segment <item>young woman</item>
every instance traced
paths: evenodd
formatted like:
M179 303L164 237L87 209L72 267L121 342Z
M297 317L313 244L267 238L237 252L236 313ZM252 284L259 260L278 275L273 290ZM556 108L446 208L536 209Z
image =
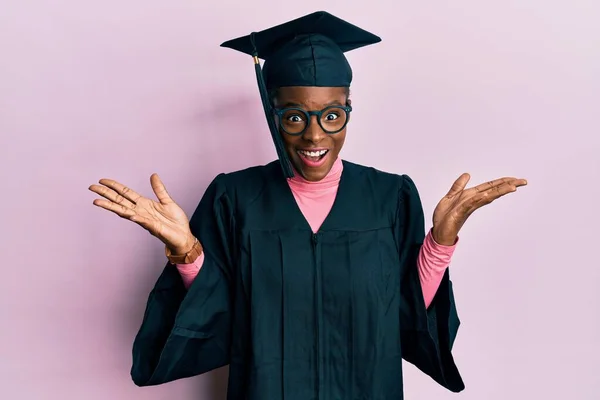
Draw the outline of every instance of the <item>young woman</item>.
M137 386L155 385L206 372L229 364L228 399L290 400L325 399L402 399L402 358L412 363L450 391L460 391L465 387L450 352L459 326L448 269L461 227L474 210L527 183L522 179L502 178L465 190L469 175L460 176L434 210L432 230L425 232L423 211L415 183L406 175L391 174L339 159L352 109L349 94L352 73L343 52L380 41L378 37L323 11L222 44L254 56L259 88L280 161L219 176L212 181L190 221L155 173L150 180L158 201L145 198L114 180L104 179L89 188L103 197L93 203L140 225L165 243L168 262L151 293L143 321L134 343L132 377ZM264 70L260 68L258 57L265 58Z

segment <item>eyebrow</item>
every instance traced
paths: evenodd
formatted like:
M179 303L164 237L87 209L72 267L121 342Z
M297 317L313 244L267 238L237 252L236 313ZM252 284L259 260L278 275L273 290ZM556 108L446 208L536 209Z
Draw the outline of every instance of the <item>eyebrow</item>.
M296 107L303 108L304 106L303 104L292 102L287 102L281 106L281 108ZM337 105L338 106L342 106L343 104L337 100L335 100L325 104L323 107L324 108L331 106Z

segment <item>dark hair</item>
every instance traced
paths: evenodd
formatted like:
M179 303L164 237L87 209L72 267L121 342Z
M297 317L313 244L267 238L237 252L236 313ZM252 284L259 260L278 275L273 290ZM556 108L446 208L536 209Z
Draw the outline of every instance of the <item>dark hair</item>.
M275 100L277 97L279 93L279 88L274 88L276 89L272 89L269 93L269 98L272 106L273 105L275 104ZM346 96L348 99L350 96L350 88L348 87L344 87Z

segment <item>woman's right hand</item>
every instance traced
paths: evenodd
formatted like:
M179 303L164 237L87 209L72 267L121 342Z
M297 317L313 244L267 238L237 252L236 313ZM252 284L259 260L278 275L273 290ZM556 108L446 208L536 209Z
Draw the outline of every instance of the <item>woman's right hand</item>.
M190 229L189 220L186 214L172 199L157 174L153 174L150 179L152 188L158 200L157 201L144 197L122 184L110 179L101 179L98 184L91 185L88 189L105 198L94 200L93 204L134 222L146 229L151 234L159 239L171 250L172 254L185 254L192 248L195 239Z

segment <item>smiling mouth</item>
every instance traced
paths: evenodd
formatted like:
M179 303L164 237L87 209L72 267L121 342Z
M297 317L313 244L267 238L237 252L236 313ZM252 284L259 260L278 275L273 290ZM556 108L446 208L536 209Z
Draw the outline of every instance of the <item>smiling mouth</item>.
M317 162L321 160L326 156L329 151L329 150L325 149L324 150L310 151L302 150L298 150L297 153L303 158L313 162Z

